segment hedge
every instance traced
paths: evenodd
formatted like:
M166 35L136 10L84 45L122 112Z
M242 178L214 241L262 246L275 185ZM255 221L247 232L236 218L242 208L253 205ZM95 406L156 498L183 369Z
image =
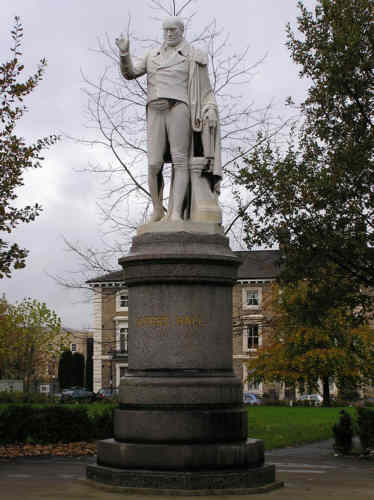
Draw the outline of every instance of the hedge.
M27 392L29 393L18 391L0 391L0 404L21 404L25 403L46 404L52 404L57 402L57 400L54 396L36 392Z
M357 421L358 427L358 433L363 451L366 453L368 453L370 449L374 449L374 408L364 407L360 408L357 408L358 417Z
M29 404L10 405L3 410L0 415L0 444L27 443L51 444L60 442L65 443L77 441L91 441L97 439L105 439L113 436L113 421L111 408L99 414L89 415L86 408L79 407L51 406L39 408Z

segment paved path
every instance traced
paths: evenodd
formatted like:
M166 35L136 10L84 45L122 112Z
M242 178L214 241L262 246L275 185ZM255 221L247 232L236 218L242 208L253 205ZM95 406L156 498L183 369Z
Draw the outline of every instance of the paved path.
M270 493L240 496L225 495L217 497L223 500L232 500L240 498L279 500L324 500L328 499L351 500L374 500L374 460L361 460L351 457L336 457L332 451L331 441L300 447L275 450L266 453L266 463L274 463L277 468L277 479L285 481L285 487ZM93 487L85 482L85 469L87 464L96 462L94 457L70 458L27 458L8 461L4 460L0 461L0 500L53 500L57 499L72 500L80 499L91 500L115 500L124 496L118 493L106 492ZM132 495L128 498L135 500L166 498L159 496ZM191 499L196 497L184 496L179 499ZM208 499L213 497L199 497Z

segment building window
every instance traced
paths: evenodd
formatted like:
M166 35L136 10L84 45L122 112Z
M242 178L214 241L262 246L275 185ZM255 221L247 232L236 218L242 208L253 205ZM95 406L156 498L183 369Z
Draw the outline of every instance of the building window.
M261 287L257 288L252 288L244 287L243 290L243 308L246 308L257 309L261 306L262 298L262 291Z
M126 294L127 295L121 294L119 300L120 304L120 308L128 308L128 295Z
M120 327L119 338L119 342L120 352L127 352L128 350L128 328L126 328L122 327L121 329Z
M77 344L71 344L71 352L76 352L77 350Z
M40 392L46 394L50 392L50 388L49 384L42 384L44 385L40 385Z
M258 349L259 343L259 326L255 324L253 324L247 326L247 348L250 350L254 349Z
M127 290L123 290L123 291L118 292L116 299L117 299L117 303L116 305L117 311L121 311L128 310L128 294Z
M126 321L120 321L116 318L116 342L115 349L117 353L127 354L128 350L128 322Z
M247 290L247 305L252 306L258 306L259 304L259 295L258 290Z
M124 378L126 374L128 369L126 368L128 367L122 367L121 365L120 370L120 378Z

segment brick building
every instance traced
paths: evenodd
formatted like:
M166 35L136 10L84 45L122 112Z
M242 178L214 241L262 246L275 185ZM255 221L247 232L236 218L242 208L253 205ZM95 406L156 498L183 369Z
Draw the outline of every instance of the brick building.
M64 335L68 335L68 346L73 354L76 352L80 353L87 359L87 342L90 337L92 337L92 333L86 330L77 330L65 327L62 328Z
M115 271L87 282L94 293L93 358L93 389L96 393L101 387L118 387L120 378L126 373L128 362L128 350L127 346L128 334L128 293L124 279L124 271Z
M242 262L238 271L238 282L233 288L233 361L234 371L243 383L244 392L252 392L262 394L266 392L275 391L279 397L280 388L275 386L249 385L248 380L247 361L251 358L256 356L257 349L266 341L267 328L265 319L271 316L272 285L279 273L279 263L280 255L278 250L263 250L259 251L249 251L235 252L240 258Z

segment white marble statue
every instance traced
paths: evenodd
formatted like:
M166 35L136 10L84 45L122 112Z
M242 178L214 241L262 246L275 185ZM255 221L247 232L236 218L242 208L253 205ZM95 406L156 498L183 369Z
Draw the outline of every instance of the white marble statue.
M187 43L184 38L184 23L179 17L168 17L163 24L164 43L158 48L152 50L139 60L133 61L129 52L129 40L122 36L115 41L120 51L120 64L122 75L127 79L134 79L147 73L147 132L148 154L148 182L154 210L149 222L166 221L182 221L187 219L198 222L221 223L221 213L217 200L217 195L222 172L221 166L220 135L217 105L209 79L207 54ZM171 161L173 166L168 211L165 216L163 212L163 178L162 171L164 163Z

